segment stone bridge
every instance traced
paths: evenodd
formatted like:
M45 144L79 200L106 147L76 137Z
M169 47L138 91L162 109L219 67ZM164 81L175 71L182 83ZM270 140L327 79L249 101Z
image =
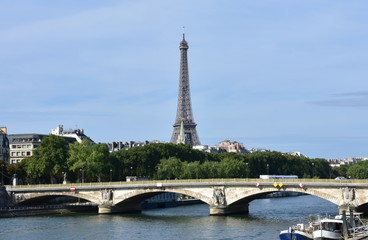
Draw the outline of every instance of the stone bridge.
M271 180L255 179L222 179L200 180L185 180L134 182L87 183L82 184L13 186L6 187L12 205L24 205L36 202L39 203L46 200L60 196L70 196L83 199L98 204L99 208L99 213L132 212L136 212L141 210L141 203L146 199L161 193L168 192L172 192L182 194L193 197L200 200L209 205L211 215L225 215L235 213L248 213L249 202L270 193L281 191L290 191L313 195L327 200L337 205L340 211L350 209L359 211L368 212L368 182L347 180L343 181L306 179Z

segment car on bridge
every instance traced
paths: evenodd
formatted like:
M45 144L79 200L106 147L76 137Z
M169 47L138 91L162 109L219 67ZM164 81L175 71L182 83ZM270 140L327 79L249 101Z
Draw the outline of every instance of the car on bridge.
M347 180L347 178L340 176L339 176L334 179L336 180Z

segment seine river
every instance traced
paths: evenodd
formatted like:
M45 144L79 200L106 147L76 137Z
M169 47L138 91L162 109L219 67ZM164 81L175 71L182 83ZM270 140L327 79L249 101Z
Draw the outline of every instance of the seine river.
M167 240L180 239L211 239L265 240L278 240L279 231L299 222L305 222L308 215L317 213L335 215L338 211L337 206L327 201L313 196L303 196L256 200L250 203L250 215L222 216L209 216L209 209L207 205L202 204L172 208L148 210L138 214L101 215L95 214L74 214L28 217L4 218L0 219L0 239L9 240L54 240L73 239L84 240L125 239L142 239L146 240L153 239L163 239Z

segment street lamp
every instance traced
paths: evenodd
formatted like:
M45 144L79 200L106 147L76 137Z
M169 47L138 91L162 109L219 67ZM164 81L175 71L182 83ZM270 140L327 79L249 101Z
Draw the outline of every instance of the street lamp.
M314 178L314 163L312 163L312 178Z
M269 164L267 162L267 175L269 175Z
M248 165L248 161L246 164L246 178L248 179L249 170Z
M81 175L81 183L84 183L84 169L82 168L80 169Z
M110 169L110 182L112 182L112 169Z
M133 176L132 169L134 168L132 166L130 167L131 171L131 176Z

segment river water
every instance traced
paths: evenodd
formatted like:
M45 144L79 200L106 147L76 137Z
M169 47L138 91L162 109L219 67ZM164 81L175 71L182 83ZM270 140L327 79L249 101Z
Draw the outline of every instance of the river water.
M187 240L195 239L228 240L236 239L247 240L278 240L279 231L285 229L294 224L306 221L308 215L317 213L334 215L338 213L337 206L327 201L314 196L306 195L302 196L254 200L249 205L250 215L220 216L209 216L209 205L201 204L172 208L148 210L138 214L99 215L95 214L74 214L8 218L0 218L0 239L9 240L64 240L69 239L87 240L122 239L126 240L131 239L157 239L170 240L174 239Z

